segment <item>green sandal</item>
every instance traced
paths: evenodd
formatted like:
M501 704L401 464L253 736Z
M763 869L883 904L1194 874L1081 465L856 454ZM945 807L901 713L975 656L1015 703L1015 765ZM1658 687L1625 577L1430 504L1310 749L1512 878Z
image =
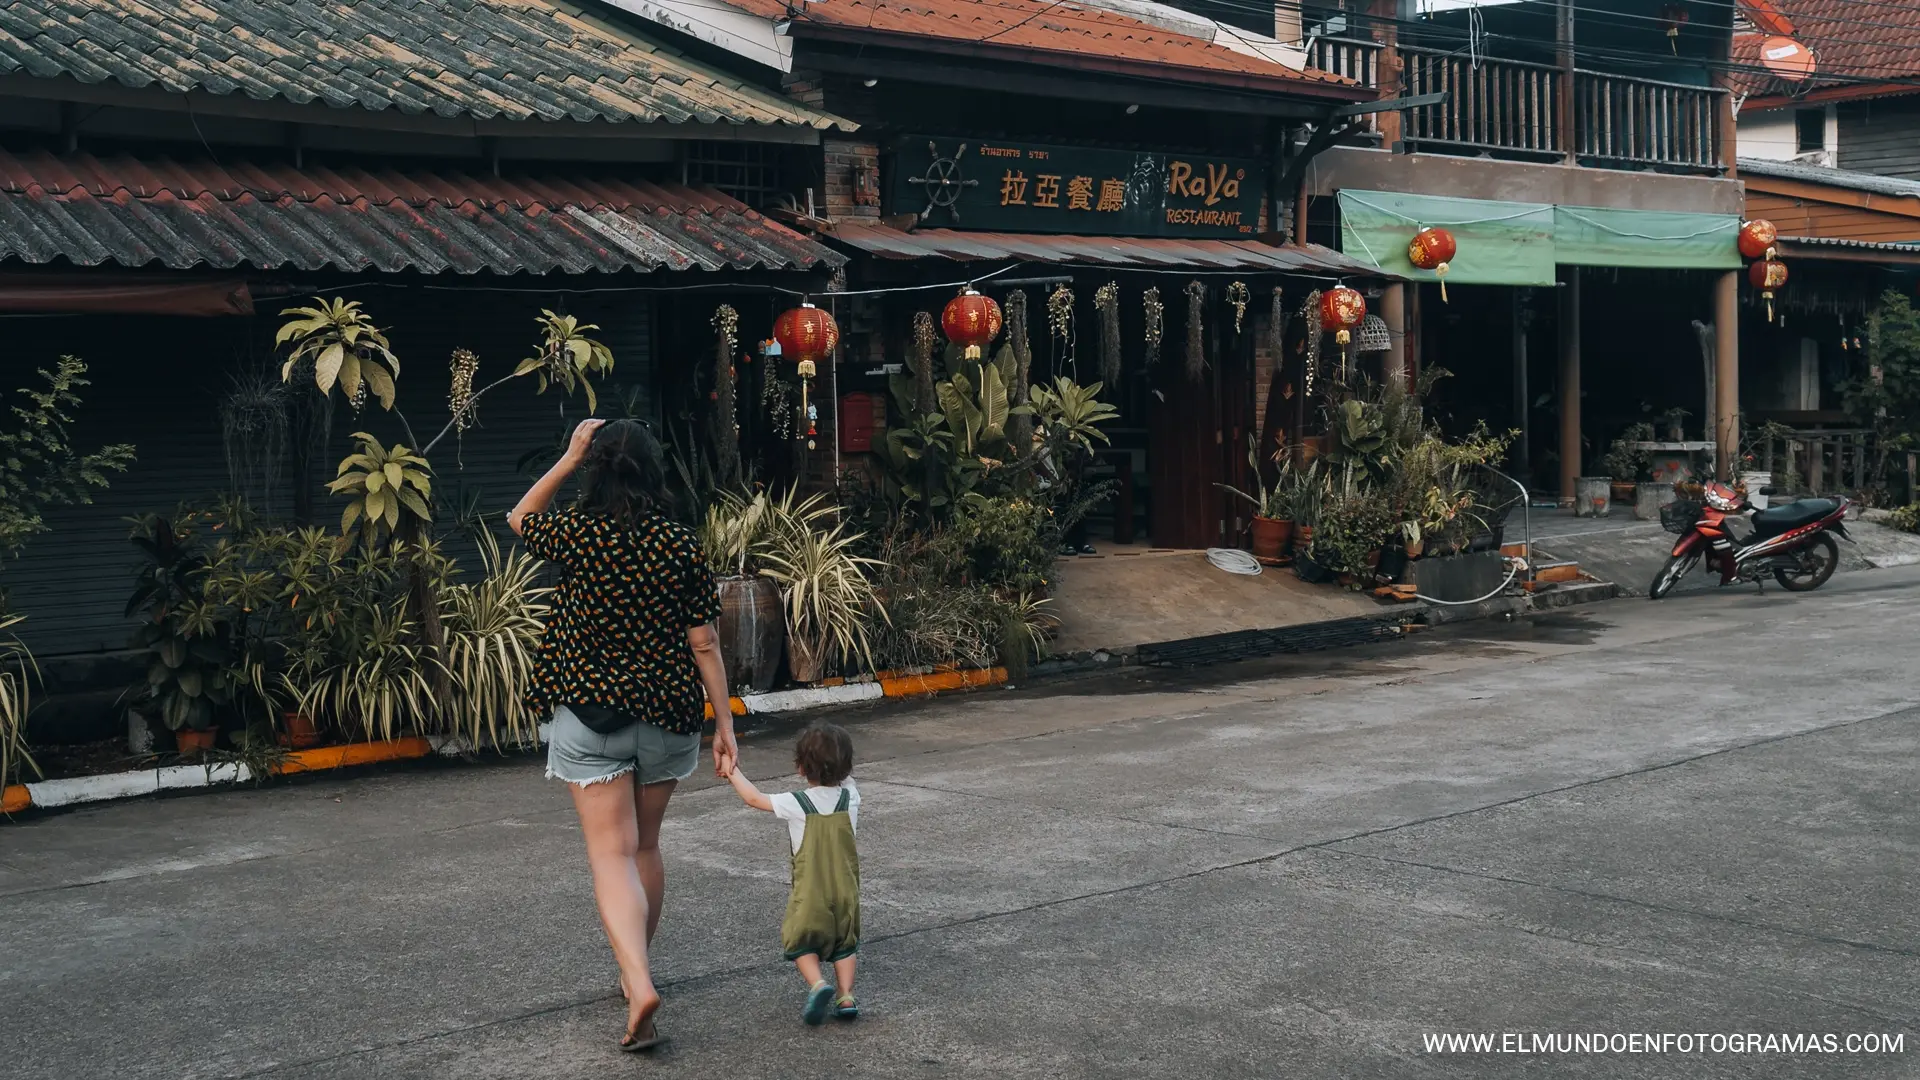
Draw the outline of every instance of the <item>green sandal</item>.
M853 994L844 994L837 998L835 1004L835 1015L842 1020L851 1020L859 1017L859 1005Z
M823 1024L833 1001L833 987L824 981L815 985L810 991L802 1013L802 1019L808 1026L817 1026Z

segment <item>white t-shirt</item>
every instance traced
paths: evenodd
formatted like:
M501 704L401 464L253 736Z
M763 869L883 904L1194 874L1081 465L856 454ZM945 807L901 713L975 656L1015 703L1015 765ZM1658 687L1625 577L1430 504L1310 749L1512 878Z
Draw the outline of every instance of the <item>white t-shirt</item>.
M849 821L857 834L858 810L861 799L855 783L849 778L842 786L808 788L805 793L819 814L829 814L836 811L843 787L847 793ZM788 824L792 850L795 854L799 851L804 837L806 814L794 793L778 793L770 796L773 813Z

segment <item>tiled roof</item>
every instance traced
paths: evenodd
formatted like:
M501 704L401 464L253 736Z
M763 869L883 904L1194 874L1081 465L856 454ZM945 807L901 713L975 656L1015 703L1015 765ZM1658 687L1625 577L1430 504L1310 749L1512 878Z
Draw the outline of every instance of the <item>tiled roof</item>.
M1868 173L1774 160L1741 157L1737 162L1739 172L1744 174L1825 185L1876 194L1920 197L1920 182Z
M1246 49L1238 49L1151 23L1118 11L1072 0L835 0L800 4L793 33L804 36L810 28L913 48L1040 53L1055 57L1073 57L1177 79L1196 74L1231 77L1244 83L1324 89L1353 85L1351 80L1311 68L1295 69ZM734 7L772 19L788 18L788 0L722 0Z
M795 269L844 264L845 258L717 192L619 179L530 177L494 178L444 172L309 168L72 155L0 153L0 263L233 268L531 274L635 270Z
M717 122L855 127L720 72L554 0L0 0L0 72L187 91L412 114L526 120Z
M1767 6L1788 22L1781 25L1768 11L1749 12L1749 17L1758 27L1793 28L1790 36L1814 52L1817 65L1815 76L1808 83L1790 84L1757 73L1743 77L1749 92L1763 97L1753 104L1770 105L1768 98L1790 92L1804 93L1810 87L1852 87L1920 77L1920 3L1861 3L1857 0L1767 0ZM1734 37L1734 63L1759 67L1764 34L1743 34ZM1920 92L1920 87L1895 85L1880 87L1881 92L1907 93Z

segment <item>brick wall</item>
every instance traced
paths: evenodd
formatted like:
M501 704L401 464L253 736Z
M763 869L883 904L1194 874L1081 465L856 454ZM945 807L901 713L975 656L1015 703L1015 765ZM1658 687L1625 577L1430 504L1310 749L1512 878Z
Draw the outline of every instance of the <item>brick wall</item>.
M824 203L826 215L837 220L852 219L878 219L881 207L877 203L879 155L878 144L857 138L828 138L823 140L824 184ZM856 175L863 169L868 170L875 198L863 204L857 194Z

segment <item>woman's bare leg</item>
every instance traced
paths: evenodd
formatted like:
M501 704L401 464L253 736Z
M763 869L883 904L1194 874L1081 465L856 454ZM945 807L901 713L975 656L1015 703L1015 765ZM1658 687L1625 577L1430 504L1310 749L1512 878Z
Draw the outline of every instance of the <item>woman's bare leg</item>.
M664 880L664 865L658 842L661 824L670 798L677 786L677 781L669 780L635 787L634 799L637 822L637 846L635 865L648 902L646 937L649 947L655 935L663 908Z
M633 778L629 773L610 781L586 785L569 785L582 828L594 882L596 902L607 937L615 955L628 997L628 1036L632 1036L646 1028L660 1001L650 976L647 946L648 898L635 865L639 839Z

